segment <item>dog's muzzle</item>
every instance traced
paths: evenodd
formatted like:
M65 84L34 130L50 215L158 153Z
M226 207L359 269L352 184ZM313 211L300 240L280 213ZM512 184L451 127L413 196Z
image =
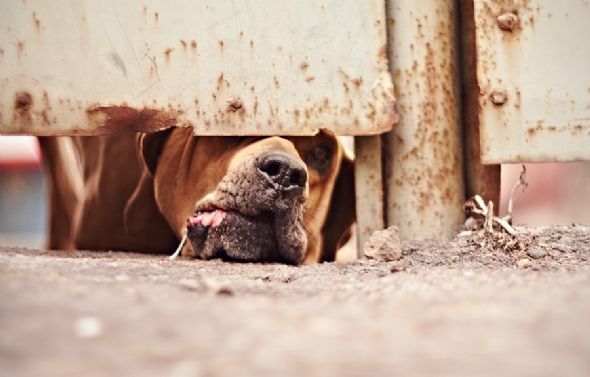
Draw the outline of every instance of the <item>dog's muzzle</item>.
M301 224L303 209L307 193L307 169L302 161L286 153L273 151L265 153L246 162L236 170L229 173L219 184L215 191L197 204L196 212L187 221L187 234L196 257L208 259L220 257L228 260L249 261L283 262L297 264L303 260L307 243L306 235Z

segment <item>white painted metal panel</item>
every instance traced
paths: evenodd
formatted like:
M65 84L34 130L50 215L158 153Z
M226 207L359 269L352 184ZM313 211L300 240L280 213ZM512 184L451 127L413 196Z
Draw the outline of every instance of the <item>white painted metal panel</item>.
M311 134L320 128L329 128L339 134L376 134L390 129L395 119L393 89L387 65L384 0L266 0L234 1L230 0L128 1L68 1L0 1L0 133L56 134L61 133L99 134L122 128L152 130L175 124L193 126L196 134Z
M560 161L590 159L590 2L586 0L481 0L474 2L475 14L478 83L480 88L481 159L486 163Z

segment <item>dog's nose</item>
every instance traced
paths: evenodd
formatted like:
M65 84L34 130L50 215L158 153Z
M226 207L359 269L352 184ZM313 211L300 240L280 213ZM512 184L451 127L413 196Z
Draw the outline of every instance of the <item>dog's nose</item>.
M264 155L258 160L258 170L265 174L271 181L277 184L283 189L295 188L300 187L305 187L307 180L307 172L304 166L298 161L285 153L275 152L271 152Z

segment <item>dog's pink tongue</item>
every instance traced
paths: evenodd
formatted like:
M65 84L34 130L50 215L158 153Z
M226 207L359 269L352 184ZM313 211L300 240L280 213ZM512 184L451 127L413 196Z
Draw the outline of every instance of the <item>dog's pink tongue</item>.
M226 215L226 212L218 209L212 212L200 212L192 216L188 220L188 225L195 226L199 225L203 226L208 227L208 226L215 227L219 226L223 221Z

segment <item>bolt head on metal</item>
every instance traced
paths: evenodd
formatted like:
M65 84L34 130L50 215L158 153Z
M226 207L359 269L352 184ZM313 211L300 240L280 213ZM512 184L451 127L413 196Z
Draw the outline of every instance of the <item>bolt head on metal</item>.
M491 93L489 97L491 101L494 105L500 106L505 104L507 102L508 96L506 91L500 90L496 90Z
M501 30L506 31L512 32L515 29L518 24L519 20L517 15L511 12L507 12L502 14L497 17L497 23Z

